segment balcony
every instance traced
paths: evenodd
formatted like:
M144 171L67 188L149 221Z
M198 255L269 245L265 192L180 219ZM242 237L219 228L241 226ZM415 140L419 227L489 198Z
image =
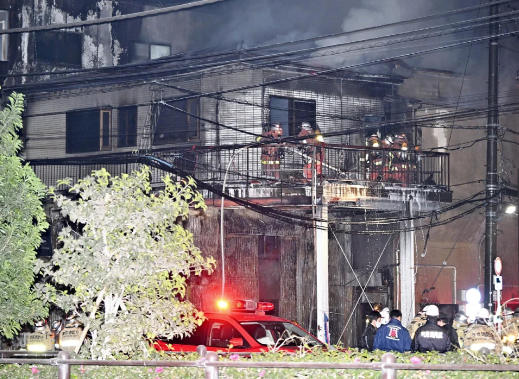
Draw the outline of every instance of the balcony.
M328 145L319 147L284 144L271 144L262 146L242 147L225 146L207 147L197 147L187 150L174 149L154 150L149 154L169 163L174 169L203 181L218 190L222 190L225 180L225 191L236 197L252 199L270 199L281 204L307 204L314 193L318 197L324 194L330 201L361 202L367 199L385 198L399 200L397 194L412 191L421 193L427 201L450 201L449 183L449 155L445 153L395 150L348 146ZM75 181L89 174L92 170L104 167L113 175L128 173L139 167L134 155L111 154L107 155L53 160L36 160L29 162L37 174L46 185L55 185L57 180L69 177ZM152 168L152 185L158 186L165 171ZM207 190L202 191L208 203L218 204L220 197ZM265 148L273 154L271 158L265 158Z

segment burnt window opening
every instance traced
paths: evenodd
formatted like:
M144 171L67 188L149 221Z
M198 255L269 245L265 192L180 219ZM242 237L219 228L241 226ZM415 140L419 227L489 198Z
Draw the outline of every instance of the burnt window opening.
M130 107L118 108L118 143L117 147L132 147L137 145L137 106L128 106Z
M129 62L137 62L151 60L160 58L165 57L171 55L171 45L156 44L143 42L137 42L135 41L130 43L129 56Z
M302 122L309 122L314 130L316 129L316 104L314 100L308 100L270 96L270 101L269 105L270 111L270 123L278 122L281 123L283 130L283 136L290 136L297 135L300 131L300 126Z
M159 113L158 119L156 124L153 145L161 145L172 144L199 140L199 126L200 104L199 99L186 99L172 102L171 105L184 111L183 113L167 106L159 105L158 109Z
M8 36L9 35L5 34L0 36L0 61L7 61L8 59ZM3 30L8 29L9 25L8 24L8 11L4 10L0 10L0 30Z
M76 111L67 113L66 118L66 153L78 153L93 152L103 150L111 150L112 146L111 139L111 109L96 109L98 110Z
M57 31L41 31L36 33L36 57L39 62L44 62L68 65L81 67L82 61L82 35L78 33Z

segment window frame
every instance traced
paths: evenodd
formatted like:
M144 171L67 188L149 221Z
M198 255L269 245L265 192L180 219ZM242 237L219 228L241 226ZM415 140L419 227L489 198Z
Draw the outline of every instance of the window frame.
M100 151L111 151L113 146L112 139L112 107L98 107L100 108L77 109L66 112L65 149L65 154L75 154L94 153ZM80 127L89 127L93 129L88 131L93 135L86 138L96 138L98 141L97 148L82 151L70 150L77 146L69 146L74 143L71 135L78 133ZM90 117L96 117L96 123L87 125L74 125L70 124L71 120L68 117L79 116L83 113L95 113L97 114ZM108 114L108 127L104 129L104 116ZM88 120L93 123L94 120Z
M69 32L61 30L46 30L37 32L35 39L36 62L47 63L57 65L61 65L73 67L82 67L83 43L83 34L75 32ZM60 60L60 55L59 57L58 51L70 50L70 47L64 47L58 43L53 44L54 49L52 59L41 58L39 52L43 47L38 48L39 42L44 42L44 40L38 40L38 38L43 38L42 35L46 34L50 36L53 35L55 36L49 39L56 41L59 40L59 36L68 36L65 38L79 38L78 46L73 46L79 50L75 52L78 54L76 61L68 61Z
M2 37L1 38L0 61L8 61L8 45L9 41L8 34L4 34L0 36ZM4 30L9 28L9 11L4 9L0 9L0 30Z
M282 110L276 109L275 111L287 112L287 121L281 122L283 129L283 136L297 136L300 131L300 124L304 121L310 122L314 130L316 130L317 124L317 101L314 99L307 99L271 94L269 97L269 123L280 122L279 120L272 118L272 100L276 99L288 101L287 110ZM304 103L313 104L313 113L308 117L300 118L297 113L296 103Z
M201 109L201 103L199 98L193 98L189 99L186 99L186 105L185 109L178 106L178 102L174 103L175 99L166 99L165 102L173 102L173 104L187 113L179 112L172 108L170 108L166 105L158 105L155 112L158 112L158 117L155 126L153 141L153 146L176 145L195 142L199 142L201 137L200 127L201 127L200 119ZM173 126L173 124L161 124L161 116L163 116L163 110L167 110L170 112L174 112L185 115L186 119L186 130L180 132L187 134L187 138L177 140L173 137L165 139L165 142L157 143L159 139L157 138L161 130ZM190 123L193 118L194 126L192 131L190 128ZM196 117L190 115L192 114L196 115ZM193 113L193 105L195 109ZM167 132L167 129L162 131ZM190 134L195 134L191 136Z

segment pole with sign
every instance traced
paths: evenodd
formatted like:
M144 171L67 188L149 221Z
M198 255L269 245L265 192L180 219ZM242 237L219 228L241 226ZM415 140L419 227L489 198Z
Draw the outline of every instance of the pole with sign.
M501 292L503 287L502 276L500 275L502 270L502 263L501 258L497 257L494 262L494 269L496 275L493 276L493 280L494 288L496 292L496 302L497 300L496 316L498 332L502 331L501 330L501 325L502 321L501 314L501 303L500 305L501 297Z

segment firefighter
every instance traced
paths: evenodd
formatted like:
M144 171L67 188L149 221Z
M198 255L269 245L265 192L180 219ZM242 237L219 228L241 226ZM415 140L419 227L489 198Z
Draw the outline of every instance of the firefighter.
M474 351L484 353L492 352L490 353L500 354L502 350L502 343L496 331L488 325L490 319L490 315L487 309L481 308L478 312L478 314L474 322L468 326L463 339L463 344L465 348Z
M402 353L411 349L411 338L407 329L402 326L401 321L402 314L400 310L392 310L390 313L390 321L386 324L380 326L375 336L373 349L375 349L386 351L398 351Z
M302 122L298 137L305 137L305 139L299 141L302 145L301 149L304 155L303 160L303 177L308 180L312 180L312 171L314 168L313 162L315 153L315 166L316 176L322 176L322 164L324 160L324 155L323 140L319 130L314 131L310 123L308 122Z
M422 311L418 312L417 314L410 323L407 327L408 330L412 339L414 337L417 329L424 325L426 323L427 319L425 312L428 306L425 306Z
M458 345L463 348L463 341L466 331L468 327L468 318L464 312L460 311L456 313L456 314L453 321L453 328L455 329L458 336Z
M409 183L409 166L407 156L408 144L408 140L406 135L402 133L395 136L392 146L391 146L395 151L391 152L392 156L392 164L391 168L392 174L392 178L397 181L403 183Z
M452 350L449 336L446 330L438 325L439 310L436 305L428 305L426 312L427 320L426 324L417 329L412 342L412 351L417 352L423 352L436 351L442 353Z
M59 338L59 345L61 350L68 351L74 351L79 344L81 339L81 335L83 330L82 324L79 322L75 316L72 315L67 317L64 328L61 332Z
M284 155L283 149L275 144L280 138L282 135L282 127L280 123L273 123L268 131L264 132L261 136L257 137L255 141L262 143L269 143L262 146L261 155L261 161L263 174L268 177L273 177L280 180L280 162Z
M378 134L372 134L368 139L368 146L372 148L368 157L370 164L370 180L374 181L378 180L379 182L382 178L382 173L384 165L383 153L379 150L375 150L380 147L380 142Z
M394 156L393 151L389 150L393 148L394 139L391 134L386 135L381 144L383 149L384 149L382 157L382 179L385 181L390 181L392 178L391 174L393 170L393 160Z

